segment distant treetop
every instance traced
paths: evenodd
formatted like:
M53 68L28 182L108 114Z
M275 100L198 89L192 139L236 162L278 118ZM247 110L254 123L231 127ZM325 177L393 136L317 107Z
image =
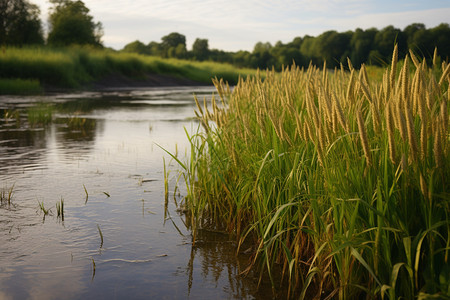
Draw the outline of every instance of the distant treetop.
M49 45L63 46L75 44L84 45L102 46L101 38L103 34L103 28L100 22L95 23L92 16L89 14L89 10L82 1L60 0L50 0L54 7L50 8L49 25L50 27L47 41Z

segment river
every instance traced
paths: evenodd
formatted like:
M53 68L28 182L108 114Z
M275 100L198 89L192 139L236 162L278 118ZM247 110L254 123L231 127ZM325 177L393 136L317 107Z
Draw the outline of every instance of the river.
M209 99L213 91L212 87L179 87L48 95L30 97L0 96L0 188L6 198L12 190L10 202L5 199L0 206L0 299L257 299L272 298L270 286L263 282L258 290L257 277L239 275L247 266L249 257L243 254L236 256L236 244L228 235L201 230L197 241L193 246L191 232L186 228L183 215L177 212L176 203L182 201L183 189L174 192L177 176L177 165L158 145L178 155L181 160L188 151L188 141L184 128L190 133L197 132L199 124L193 119L195 104L192 94ZM25 117L28 107L44 103L56 108L48 125L30 125ZM163 156L169 171L169 202L165 211ZM63 217L57 213L57 205L63 200Z

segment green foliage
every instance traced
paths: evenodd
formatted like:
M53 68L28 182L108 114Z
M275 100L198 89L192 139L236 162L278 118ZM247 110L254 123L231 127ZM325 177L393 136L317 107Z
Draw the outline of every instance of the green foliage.
M142 54L150 54L150 50L146 45L141 42L137 40L135 41L130 43L126 45L125 46L122 51L124 52Z
M37 44L43 44L44 42L41 22L39 18L40 12L39 7L25 0L0 0L0 45L14 45Z
M82 45L88 45L101 46L101 38L103 34L102 26L100 22L96 23L93 21L93 17L89 15L89 10L82 1L60 0L51 0L51 2L54 6L49 17L50 27L51 29L49 33L47 42L51 45L62 46L75 44Z
M192 53L195 59L199 61L203 61L208 59L209 51L208 39L200 39L198 38L194 41L192 49Z
M173 32L161 38L162 42L161 43L161 48L163 56L163 57L168 58L185 58L187 50L186 49L186 40L185 36L176 32Z

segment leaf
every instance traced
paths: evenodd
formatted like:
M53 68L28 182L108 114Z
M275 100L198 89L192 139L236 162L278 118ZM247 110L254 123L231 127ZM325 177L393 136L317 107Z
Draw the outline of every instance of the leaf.
M364 259L358 251L352 247L351 248L351 254L365 267L375 280L380 286L382 286L381 282L380 282L371 268Z

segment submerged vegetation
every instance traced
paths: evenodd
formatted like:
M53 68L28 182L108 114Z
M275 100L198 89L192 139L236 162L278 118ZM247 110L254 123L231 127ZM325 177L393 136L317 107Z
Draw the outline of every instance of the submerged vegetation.
M344 299L371 298L405 299L450 296L449 259L450 246L449 141L449 63L439 63L436 54L431 68L411 52L402 62L398 61L398 50L395 46L391 66L385 68L379 81L368 73L364 65L357 71L348 60L348 72L343 65L332 72L312 66L305 70L294 65L278 74L268 71L264 81L258 76L239 81L233 92L220 81L215 82L222 105L213 97L212 110L199 104L197 114L205 130L188 137L192 146L188 163L180 162L188 191L183 204L189 210L187 216L195 238L198 229L208 227L220 228L236 234L241 244L245 241L252 241L254 257L249 265L270 272L276 264L282 266L284 279L289 282L290 294L304 298L323 297Z

